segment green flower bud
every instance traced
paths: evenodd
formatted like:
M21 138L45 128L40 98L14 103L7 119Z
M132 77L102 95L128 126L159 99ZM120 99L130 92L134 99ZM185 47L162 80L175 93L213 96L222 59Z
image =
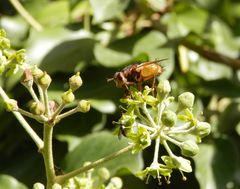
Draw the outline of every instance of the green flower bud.
M45 73L35 65L32 70L32 74L35 81L39 81L37 80Z
M35 102L35 101L31 103L30 108L30 112L36 115L41 115L45 112L45 108L43 104L40 102Z
M80 78L80 74L78 71L76 74L69 78L69 82L70 88L73 92L75 91L80 87L81 87L83 82L82 81L81 76Z
M65 104L73 102L75 99L75 97L71 89L69 89L69 90L63 93L62 98L63 103L65 103Z
M15 55L15 56L17 63L22 64L26 61L26 56L25 52L27 52L23 49L22 49L18 51L17 51Z
M33 189L45 189L45 186L41 183L36 183L33 185Z
M189 140L182 142L180 147L181 149L182 156L183 155L187 157L190 157L194 156L199 152L199 148L197 144L192 140Z
M3 50L4 49L10 48L10 40L4 37L0 37L0 46Z
M10 112L11 111L17 111L18 109L17 101L13 99L7 99L9 100L5 101L5 106L6 110Z
M107 181L110 177L111 176L109 170L107 168L103 167L99 169L98 169L97 173L100 178L105 181L106 179Z
M201 122L199 121L195 127L194 134L195 134L200 137L202 138L210 134L211 130L211 125L209 123L205 122Z
M62 189L62 186L60 184L56 183L54 185L53 183L52 189Z
M77 107L76 107L79 112L85 113L89 111L90 109L90 102L86 100L80 100L78 103Z
M42 88L43 89L47 89L49 86L52 80L50 76L45 72L44 72L42 76L40 76L39 80L38 78L38 83Z
M110 183L113 187L113 188L117 189L121 189L123 185L123 183L121 179L122 178L116 177L112 177L114 178L111 178L109 185Z
M166 110L164 111L163 112L161 118L162 123L166 126L172 127L173 126L176 124L177 118L176 113L170 110Z
M195 98L193 94L189 92L186 92L182 93L182 94L178 96L178 102L179 110L185 109L188 108L192 108L194 103L194 98Z
M171 92L171 86L168 80L161 80L158 85L157 88L157 92L159 95L166 94Z

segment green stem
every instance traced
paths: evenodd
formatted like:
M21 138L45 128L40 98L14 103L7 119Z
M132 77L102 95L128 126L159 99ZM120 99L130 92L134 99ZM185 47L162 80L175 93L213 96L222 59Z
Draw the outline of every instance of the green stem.
M13 6L26 21L34 28L38 31L42 31L43 29L42 25L33 18L31 14L30 15L18 0L9 0L10 2Z
M136 145L130 145L118 151L107 156L96 161L91 163L92 164L87 165L75 170L64 175L57 176L55 180L57 183L62 184L69 179L82 173L87 171L88 170L96 167L101 165L106 162L116 158L117 157L123 154L132 150L135 146Z
M18 108L18 112L23 115L36 120L41 122L45 122L49 120L44 116L42 115L35 115L31 113L20 108Z
M56 119L59 120L60 120L73 114L77 112L78 112L77 109L78 108L73 108L75 109L72 109L57 116Z
M32 97L34 101L39 102L39 100L34 90L33 91L33 87L29 87L27 88Z
M176 145L178 146L182 145L180 144L182 143L168 136L163 133L161 133L162 139L163 137L166 141L167 140Z
M59 113L61 113L61 112L64 108L65 107L65 103L61 103L53 114L52 117L52 119L56 119L55 118Z
M48 118L50 115L50 111L49 102L48 98L47 89L44 89L43 92L43 98L45 109L45 113Z
M163 140L163 144L166 150L170 157L174 157L175 156L172 152L166 141L167 140Z
M12 112L17 119L23 127L25 130L33 140L37 146L40 151L43 147L43 141L41 139L35 132L31 127L26 121L22 115L18 112L12 111L14 112ZM2 97L4 101L8 101L9 99L9 98L5 92L2 88L1 86L0 88L0 96Z
M54 184L56 175L55 176L54 163L53 158L52 145L52 141L53 127L51 125L45 124L44 127L44 134L43 138L44 142L44 147L42 151L43 156L44 160L46 174L47 180L47 185L46 189L52 189L52 185Z
M160 137L158 137L157 139L156 137L155 143L155 147L154 154L153 163L158 163L159 150L160 144Z
M145 101L142 107L144 113L147 117L151 124L151 126L157 128L157 126L149 113L146 106L146 105Z

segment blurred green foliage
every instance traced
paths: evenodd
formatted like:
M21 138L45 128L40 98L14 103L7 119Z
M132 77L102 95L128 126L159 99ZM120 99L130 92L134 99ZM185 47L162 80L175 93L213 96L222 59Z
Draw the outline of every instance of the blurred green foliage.
M43 31L37 31L27 23L12 6L9 1L0 1L0 27L5 29L12 44L16 49L26 48L29 64L37 64L51 74L54 81L49 91L49 95L54 99L67 89L67 79L75 72L80 71L84 84L76 96L91 100L93 109L88 114L71 116L55 128L54 154L56 165L63 171L70 170L83 163L85 151L91 160L116 150L124 144L115 137L116 146L112 146L114 141L108 133L100 130L113 130L112 121L118 119L122 113L118 109L119 99L123 94L123 90L116 88L113 83L107 83L106 79L112 77L115 72L130 63L167 58L162 64L164 72L158 79L170 79L174 95L177 95L184 91L190 91L197 96L197 104L194 111L203 112L207 122L211 122L213 133L204 140L204 144L200 145L200 152L194 159L195 166L194 173L186 175L189 179L184 183L177 174L172 180L171 186L163 184L162 188L209 189L235 189L240 188L240 139L240 61L239 57L240 43L240 2L236 0L142 0L24 0L20 1L26 9L43 27ZM25 188L22 183L31 188L36 181L44 181L45 177L43 163L33 143L11 114L5 112L0 101L0 155L0 169L1 175L0 186L6 188ZM124 159L112 163L110 167L111 174L122 175L125 181L125 187L144 189L156 187L154 180L147 185L135 178L127 175L142 168L143 159L139 153L128 160ZM7 91L10 96L18 100L20 105L26 107L30 98L24 88L17 83L19 77L9 79L1 78L0 83ZM143 154L144 162L149 162L151 157L147 152ZM39 125L32 126L41 136L41 129ZM90 137L96 142L91 143Z

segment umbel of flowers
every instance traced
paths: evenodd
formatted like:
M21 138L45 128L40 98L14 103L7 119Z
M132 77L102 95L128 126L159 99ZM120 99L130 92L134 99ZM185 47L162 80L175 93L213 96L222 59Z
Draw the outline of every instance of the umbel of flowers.
M129 139L129 143L134 144L133 153L141 151L154 143L155 147L154 149L153 160L149 167L138 173L137 176L141 178L146 178L147 184L150 176L158 179L158 183L161 184L161 178L163 177L167 183L170 183L171 174L174 169L179 170L182 176L183 180L187 180L183 173L184 172L188 173L192 172L192 168L190 162L186 157L192 157L198 153L199 149L198 145L201 141L202 138L210 134L211 128L209 123L200 121L193 115L194 95L189 92L185 92L179 95L176 100L173 96L170 96L171 88L168 80L160 81L155 91L147 86L145 86L143 91L140 91L133 87L130 87L129 94L126 98L121 99L122 103L126 104L126 108L120 119L115 123L117 126L117 133L123 135ZM171 148L174 145L179 147L182 155L176 155ZM158 151L162 146L168 154L160 154L164 150Z

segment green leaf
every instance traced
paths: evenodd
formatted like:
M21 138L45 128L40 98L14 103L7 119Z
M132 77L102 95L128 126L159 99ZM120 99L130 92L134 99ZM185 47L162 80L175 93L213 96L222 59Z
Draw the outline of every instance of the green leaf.
M7 35L7 38L9 38L11 42L11 45L14 46L20 47L22 46L24 41L22 41L26 39L28 33L27 33L29 28L28 25L22 17L16 16L14 17L2 16L0 20L0 28L2 28L6 31Z
M231 78L232 74L232 69L228 66L210 61L202 58L200 58L199 61L196 62L192 62L191 66L190 67L190 71L204 79L209 81L211 80L215 80L225 78Z
M188 4L180 3L176 8L175 12L171 12L167 14L162 18L162 22L167 25L167 36L170 38L175 38L184 36L191 32L194 32L200 34L204 31L206 22L207 22L208 14L205 10L195 6L192 6Z
M162 33L158 31L153 31L155 30L151 31L142 37L135 43L133 51L133 55L138 55L138 54L147 52L157 48L161 46L167 42L167 40L163 33Z
M88 135L82 139L81 143L71 152L64 158L63 166L65 171L69 171L78 168L83 165L87 161L94 161L105 156L115 152L127 146L128 144L127 140L124 139L118 140L118 138L112 134L108 132L99 132L101 133L96 133ZM103 165L109 169L113 176L117 171L121 169L126 168L135 173L141 170L143 166L143 161L140 154L132 154L130 152L108 162Z
M4 189L27 189L27 187L23 184L21 183L13 177L12 177L8 175L2 175L4 174L0 175L0 187Z
M100 112L105 113L114 113L116 110L116 106L112 101L104 99L89 99L91 103L91 106Z
M211 22L211 27L210 40L214 43L216 51L227 56L234 58L238 58L240 43L238 39L234 37L230 27L222 21L220 20L213 20L212 24Z
M204 144L200 145L200 150L198 154L194 158L196 166L196 176L200 184L200 189L226 189L228 183L234 184L234 176L236 172L239 167L238 152L236 151L236 147L234 143L232 143L229 139L217 138L213 144Z
M90 3L93 9L94 14L94 18L97 23L102 22L111 19L115 18L120 17L128 5L130 1L128 0L101 0L103 1L95 0L90 0Z
M131 55L125 52L118 50L120 49L115 49L111 47L106 47L100 44L96 44L94 50L94 54L98 62L104 66L109 67L117 67L125 64L131 60Z
M36 13L35 12L35 17L41 24L45 26L52 27L59 25L67 24L68 22L69 11L68 6L68 1L64 0L60 0L58 1L54 1L48 2L47 6L43 6L41 10Z
M92 51L95 40L92 39L90 34L81 30L79 31L73 32L69 30L61 28L54 28L50 29L42 31L44 32L38 33L32 32L27 50L28 56L31 61L35 64L41 64L42 68L47 70L50 74L58 71L67 72L73 72L74 69L78 70L78 67L82 67L94 57Z

